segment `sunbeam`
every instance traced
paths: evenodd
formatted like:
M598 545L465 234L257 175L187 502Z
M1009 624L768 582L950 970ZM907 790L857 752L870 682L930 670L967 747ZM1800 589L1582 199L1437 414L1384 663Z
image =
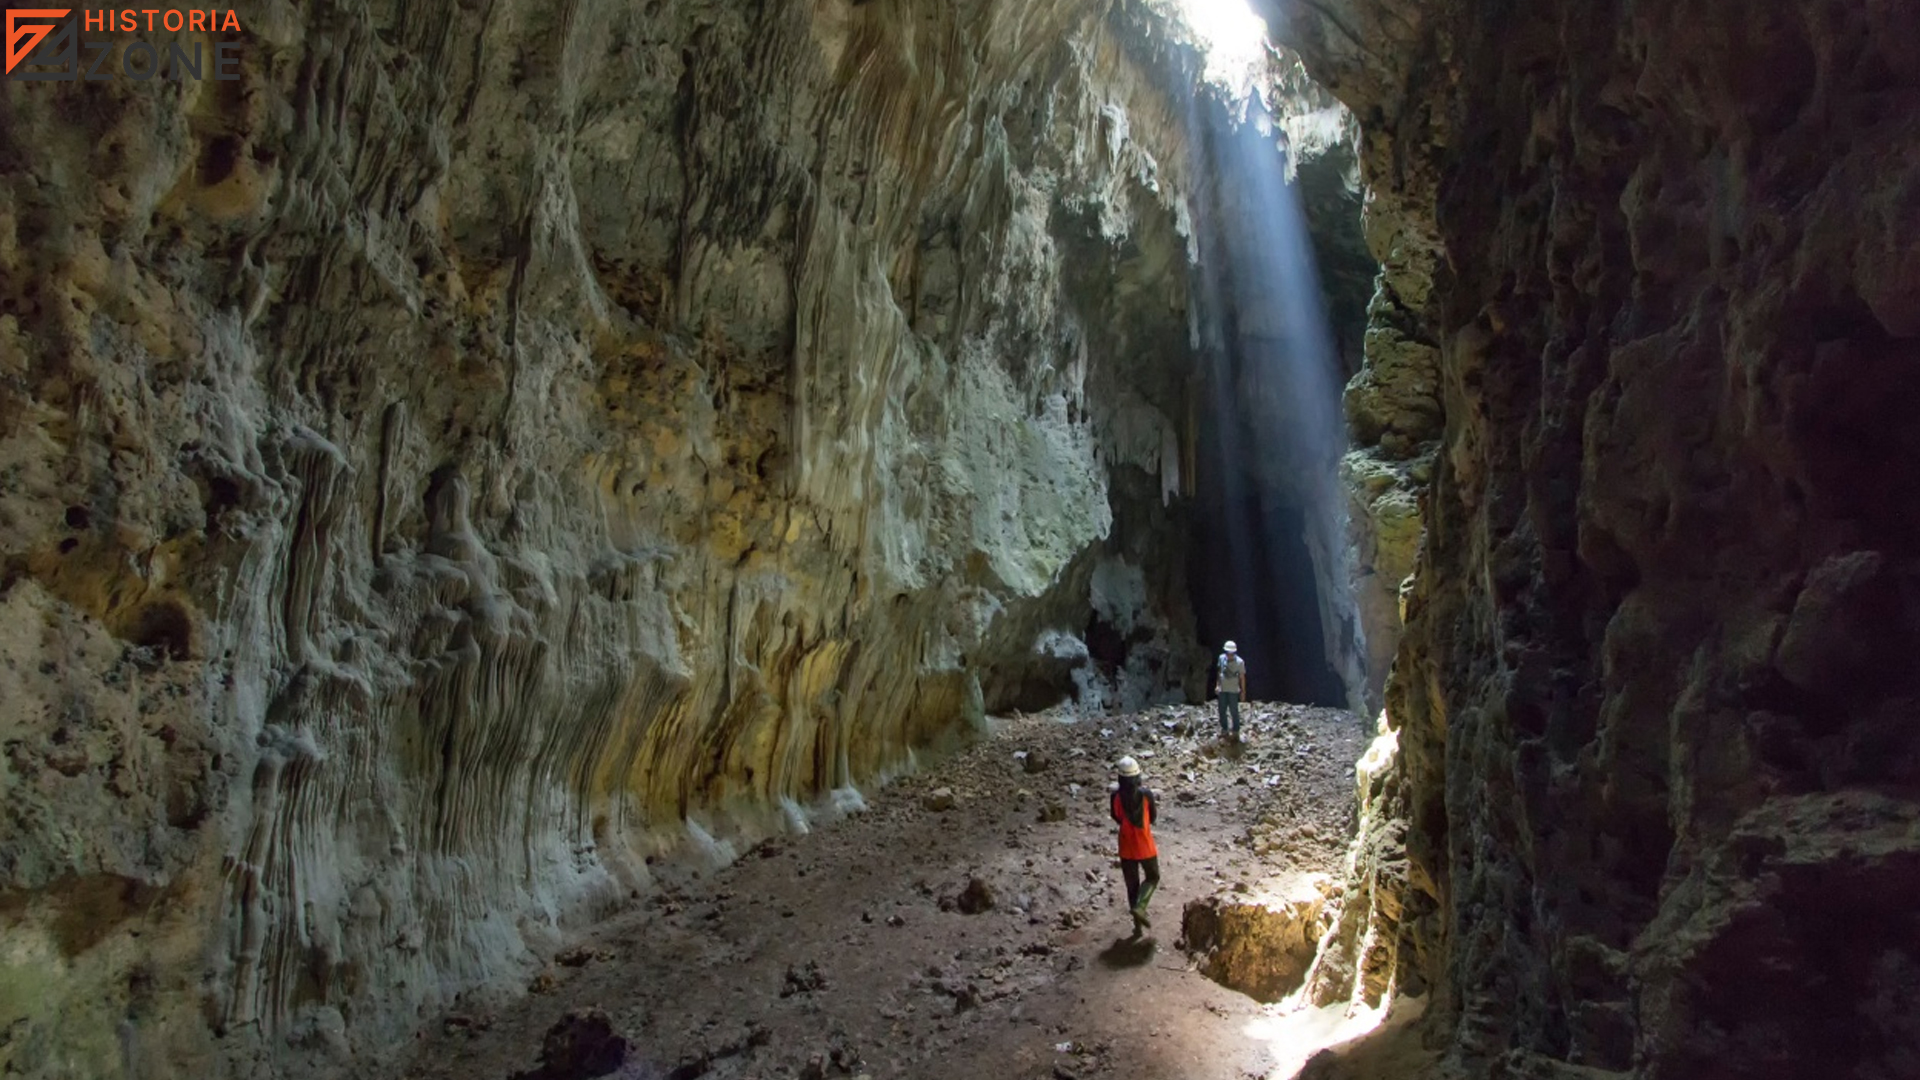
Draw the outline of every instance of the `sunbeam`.
M1202 632L1210 639L1237 638L1248 661L1264 674L1249 691L1329 704L1358 706L1365 677L1352 659L1363 654L1344 547L1345 503L1336 474L1346 444L1340 397L1343 378L1328 321L1327 303L1301 198L1272 116L1257 102L1247 123L1213 128L1196 148L1197 168L1211 179L1195 195L1202 258L1196 292L1197 342L1210 367L1201 485L1215 516L1200 580L1223 579L1201 611ZM1189 109L1210 109L1197 94Z
M1251 11L1244 0L1177 0L1177 10L1206 55L1206 79L1229 89L1237 97L1243 97L1254 85L1256 76L1267 56L1267 23Z

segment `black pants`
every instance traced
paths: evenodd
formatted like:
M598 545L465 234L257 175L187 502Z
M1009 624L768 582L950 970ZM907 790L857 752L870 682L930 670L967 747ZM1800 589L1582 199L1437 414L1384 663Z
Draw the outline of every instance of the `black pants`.
M1140 902L1142 886L1142 871L1144 870L1145 896L1150 900L1160 880L1158 869L1157 857L1141 860L1121 859L1121 868L1127 891L1128 905L1130 909Z

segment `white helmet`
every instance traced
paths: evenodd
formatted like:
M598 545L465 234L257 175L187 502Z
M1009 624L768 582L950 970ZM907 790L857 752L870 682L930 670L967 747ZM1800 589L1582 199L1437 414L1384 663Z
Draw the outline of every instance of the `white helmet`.
M1120 759L1116 767L1119 775L1131 777L1141 775L1141 769L1137 762L1129 755Z
M1235 653L1237 650L1236 642L1229 640L1224 643L1224 651L1228 653Z

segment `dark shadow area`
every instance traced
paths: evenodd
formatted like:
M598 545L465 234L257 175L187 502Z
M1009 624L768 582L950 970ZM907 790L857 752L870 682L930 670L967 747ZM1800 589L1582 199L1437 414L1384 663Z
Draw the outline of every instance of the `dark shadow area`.
M1201 479L1202 497L1196 509L1197 531L1202 539L1235 533L1253 557L1245 561L1246 571L1236 572L1218 545L1198 541L1190 549L1189 573L1199 637L1215 656L1226 639L1235 641L1248 666L1249 697L1345 708L1345 690L1326 656L1312 562L1301 536L1303 523L1299 509L1275 501L1270 493L1251 491L1231 505L1204 470ZM1233 467L1216 460L1208 472Z
M1151 961L1156 952L1157 942L1151 937L1117 939L1097 956L1097 961L1104 967L1116 970L1144 966Z

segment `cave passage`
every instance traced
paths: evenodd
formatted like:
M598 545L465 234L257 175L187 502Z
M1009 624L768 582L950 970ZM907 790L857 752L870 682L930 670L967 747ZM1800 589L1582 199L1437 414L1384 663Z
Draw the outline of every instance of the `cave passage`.
M1318 584L1303 540L1304 512L1275 499L1271 493L1251 490L1230 501L1223 496L1203 502L1199 509L1189 571L1198 636L1215 655L1225 640L1233 640L1249 666L1249 698L1341 707L1347 691L1327 659L1319 617ZM1224 538L1231 533L1249 554L1242 568L1234 569L1224 557Z
M1196 294L1205 387L1197 420L1195 493L1189 571L1198 635L1211 656L1232 639L1249 662L1252 698L1345 706L1354 702L1361 680L1352 662L1360 650L1324 624L1354 609L1351 583L1341 567L1343 497L1338 488L1337 465L1345 446L1340 399L1343 373L1329 312L1336 309L1323 287L1315 225L1322 231L1354 223L1310 222L1288 160L1287 137L1258 109L1241 123L1206 128L1194 151L1197 170L1208 178L1196 197L1203 251Z
M1247 708L1246 744L1228 750L1212 734L1212 710L1189 704L1089 717L1070 708L995 721L981 741L883 788L874 788L845 815L817 814L808 834L771 836L724 866L668 856L653 863L655 891L642 907L599 925L534 977L535 994L470 999L387 1066L364 1073L373 1080L572 1080L670 1077L967 1080L983 1075L1128 1080L1289 1077L1319 1048L1379 1020L1375 1010L1288 1003L1312 978L1313 942L1330 927L1336 909L1318 883L1339 870L1354 797L1352 764L1364 742L1352 716L1339 710L1259 703ZM1144 932L1133 934L1104 795L1114 759L1136 755L1161 806L1155 831L1163 877ZM1248 775L1260 777L1258 799L1244 797Z

